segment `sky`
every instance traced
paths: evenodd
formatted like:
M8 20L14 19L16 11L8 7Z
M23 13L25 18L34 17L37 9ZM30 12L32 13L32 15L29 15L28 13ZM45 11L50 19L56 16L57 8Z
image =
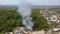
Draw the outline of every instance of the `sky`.
M0 5L17 5L22 3L20 2L28 2L32 4L33 5L60 5L60 0L0 0Z

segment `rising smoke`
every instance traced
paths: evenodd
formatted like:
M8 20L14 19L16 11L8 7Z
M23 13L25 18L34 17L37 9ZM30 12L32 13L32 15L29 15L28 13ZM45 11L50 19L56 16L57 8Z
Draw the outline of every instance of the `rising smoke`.
M24 0L26 1L22 0L21 1L19 5L18 10L19 14L21 14L23 20L23 24L27 29L31 29L33 26L34 24L31 20L33 19L29 16L31 16L31 8L32 6L28 1Z
M30 20L32 20L30 16L31 16L31 10L32 6L37 6L46 5L60 5L59 2L60 4L60 1L58 0L44 0L46 1L42 0L20 0L20 2L18 6L19 6L18 9L18 11L21 15L23 19L23 25L27 27L25 28L32 28L33 26L33 22Z

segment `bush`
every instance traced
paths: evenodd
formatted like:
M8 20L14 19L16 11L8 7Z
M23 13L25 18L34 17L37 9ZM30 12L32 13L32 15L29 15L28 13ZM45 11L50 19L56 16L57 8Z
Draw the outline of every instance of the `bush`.
M5 32L12 31L14 28L20 26L18 27L23 26L22 23L22 17L18 14L17 10L8 10L0 9L0 32Z
M32 12L32 17L34 21L35 22L34 27L35 28L38 30L43 30L41 29L47 30L48 30L48 29L50 26L50 24L48 24L46 19L40 14L40 10L38 9L33 9Z

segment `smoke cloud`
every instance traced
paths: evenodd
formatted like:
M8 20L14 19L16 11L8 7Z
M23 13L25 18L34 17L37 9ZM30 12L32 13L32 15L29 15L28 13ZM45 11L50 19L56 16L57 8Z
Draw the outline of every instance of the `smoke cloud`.
M31 20L33 19L29 16L31 16L31 9L32 5L27 1L24 1L22 0L19 5L18 10L18 11L21 15L23 19L23 24L27 29L31 29L33 26L33 22Z
M28 28L32 28L33 26L33 22L30 20L32 20L30 16L31 16L31 12L33 12L31 10L32 6L37 6L44 5L60 5L59 2L60 4L60 1L56 0L52 1L54 0L20 0L20 2L18 6L19 6L18 9L18 11L21 15L23 19L23 25L27 27Z

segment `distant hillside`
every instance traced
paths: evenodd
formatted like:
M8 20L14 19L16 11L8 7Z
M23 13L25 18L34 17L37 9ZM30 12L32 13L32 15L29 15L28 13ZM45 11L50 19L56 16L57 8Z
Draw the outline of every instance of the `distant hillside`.
M60 8L60 5L34 5L33 4L32 9L37 8L39 9L44 8L42 9L47 8ZM0 5L0 8L14 8L12 7L18 8L18 5Z
M17 9L17 5L0 5L0 9Z
M60 6L54 5L42 5L38 6L32 6L33 9L40 9L51 8L60 8Z
M0 5L0 10L3 10L1 9L6 10L17 10L18 9L17 6L13 5L6 5L8 6L4 5Z

